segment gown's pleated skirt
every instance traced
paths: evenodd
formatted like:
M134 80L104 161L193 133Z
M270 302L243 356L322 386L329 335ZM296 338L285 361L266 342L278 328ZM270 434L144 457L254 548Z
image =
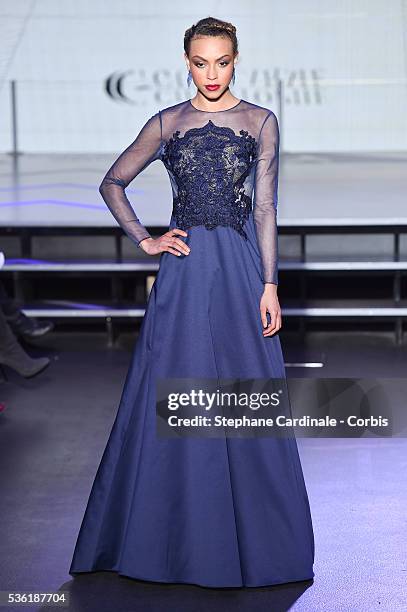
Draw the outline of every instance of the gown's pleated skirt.
M156 432L155 379L160 378L285 378L284 361L278 335L263 338L259 307L263 286L260 274L260 260L253 219L251 215L245 226L248 242L230 226L209 230L202 226L189 227L188 237L182 239L192 248L189 255L178 257L165 251L160 258L160 268L149 297L146 311L127 375L117 415L92 488L78 537L69 573L112 570L129 577L162 582L182 582L214 587L270 585L313 578L314 536L307 493L295 438L158 438ZM170 227L176 226L172 216Z

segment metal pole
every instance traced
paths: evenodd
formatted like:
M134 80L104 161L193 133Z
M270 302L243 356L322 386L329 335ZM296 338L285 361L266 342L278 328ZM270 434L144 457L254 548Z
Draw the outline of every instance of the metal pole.
M10 81L11 108L12 130L12 153L13 157L17 157L20 153L18 150L18 128L17 105L17 83L14 79Z
M17 103L17 81L13 79L10 82L10 92L11 110L12 144L12 149L10 153L12 157L12 168L14 183L15 186L17 186L18 176L18 157L22 154L18 149L18 126Z

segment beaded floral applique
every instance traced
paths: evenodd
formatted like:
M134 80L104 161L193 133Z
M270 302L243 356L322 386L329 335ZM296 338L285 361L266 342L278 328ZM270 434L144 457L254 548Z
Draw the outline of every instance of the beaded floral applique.
M219 226L230 226L247 238L243 227L252 209L252 200L245 192L244 184L256 159L257 143L254 137L244 130L240 130L239 135L235 134L232 128L215 125L210 119L204 127L188 129L181 138L179 129L165 144L162 154L162 161L167 168L176 178L178 193L173 202L173 212L178 226L182 229L192 226L203 225L208 229L213 229Z

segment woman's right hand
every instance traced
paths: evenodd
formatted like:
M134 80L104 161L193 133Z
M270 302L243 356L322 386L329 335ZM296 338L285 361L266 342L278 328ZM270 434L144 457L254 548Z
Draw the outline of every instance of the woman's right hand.
M190 251L189 246L184 243L181 239L176 237L177 234L184 236L189 235L185 231L178 228L173 228L158 238L144 238L138 245L149 255L156 255L165 251L166 251L175 255L180 256L181 254L188 255Z

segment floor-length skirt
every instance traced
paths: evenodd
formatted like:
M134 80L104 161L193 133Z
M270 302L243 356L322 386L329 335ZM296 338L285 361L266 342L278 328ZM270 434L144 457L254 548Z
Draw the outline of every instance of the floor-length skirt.
M159 271L150 292L145 313L128 371L116 417L91 490L71 563L70 574L110 569L126 576L150 581L191 583L209 587L260 586L313 579L314 536L307 492L295 437L214 438L180 437L176 439L156 437L156 378L285 378L285 368L279 336L263 337L259 306L263 288L260 259L252 213L245 225L247 240L231 227L206 228L199 226L188 228L188 237L181 238L192 248L189 255L177 256L167 252L161 253ZM172 216L169 228L176 225Z

